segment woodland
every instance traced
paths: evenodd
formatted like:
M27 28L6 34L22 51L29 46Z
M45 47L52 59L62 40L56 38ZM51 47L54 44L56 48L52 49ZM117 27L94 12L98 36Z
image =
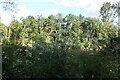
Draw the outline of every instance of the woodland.
M0 23L0 33L2 36L2 38L0 38L0 42L2 43L2 77L3 79L14 78L56 78L60 79L67 78L96 78L102 80L100 79L106 78L110 79L115 78L113 79L119 80L120 78L120 37L118 27L119 26L114 23L116 17L118 17L117 10L117 4L109 3L111 2L108 2L104 3L100 10L100 14L99 18L93 17L86 17L82 15L77 16L71 13L65 16L65 17L60 13L56 15L50 15L46 18L41 15L35 17L33 16L29 16L26 18L22 17L21 20L13 19L8 27L6 24Z

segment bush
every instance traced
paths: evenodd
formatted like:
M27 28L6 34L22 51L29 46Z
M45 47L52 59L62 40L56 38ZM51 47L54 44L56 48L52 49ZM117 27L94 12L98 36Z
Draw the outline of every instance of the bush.
M3 78L101 78L99 79L106 78L114 78L119 79L120 77L120 64L119 62L120 58L113 56L109 55L102 55L98 52L90 51L81 51L78 49L75 50L71 49L68 51L65 50L65 49L54 47L47 46L43 46L43 48L39 46L31 48L15 45L4 45L3 48L3 70Z

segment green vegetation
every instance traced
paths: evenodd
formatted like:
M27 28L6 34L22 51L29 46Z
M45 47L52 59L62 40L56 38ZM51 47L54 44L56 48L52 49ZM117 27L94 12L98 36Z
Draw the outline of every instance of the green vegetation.
M55 15L57 16L51 15L46 18L42 16L32 17L34 16L29 16L26 18L21 18L21 22L14 19L13 20L9 26L3 25L5 24L0 24L2 32L2 39L0 40L2 43L2 52L3 78L100 78L98 79L107 78L112 78L119 79L120 77L120 42L119 40L117 27L113 22L114 18L112 13L111 10L115 11L116 9L115 5L108 2L106 3L105 3L101 9L100 14L101 12L101 18L98 19L96 18L85 17L81 15L77 16L72 14L70 14L63 18L61 14ZM111 18L112 16L112 20L111 22Z

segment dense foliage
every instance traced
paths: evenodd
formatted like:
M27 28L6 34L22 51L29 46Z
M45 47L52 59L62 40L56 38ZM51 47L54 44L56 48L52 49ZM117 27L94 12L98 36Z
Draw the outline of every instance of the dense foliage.
M78 16L71 14L68 15L64 17L60 14L55 15L57 16L51 15L46 18L42 16L32 17L34 16L29 16L26 18L21 18L21 20L20 21L13 19L9 26L3 25L5 24L0 24L2 32L2 40L1 38L2 46L2 52L3 74L3 78L53 78L51 77L58 78L66 78L64 77L71 78L114 78L119 79L120 77L120 64L119 60L120 60L119 56L120 50L120 44L118 35L117 26L112 23L110 19L112 18L110 18L112 14L108 15L109 11L109 10L106 10L106 6L112 6L114 7L110 7L110 11L111 10L116 8L111 3L105 3L101 9L101 19L93 18L89 17L85 17L81 15ZM105 15L103 11L107 11Z

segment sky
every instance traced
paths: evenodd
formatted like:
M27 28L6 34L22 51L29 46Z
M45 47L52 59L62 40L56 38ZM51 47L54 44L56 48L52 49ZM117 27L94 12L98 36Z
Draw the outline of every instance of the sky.
M115 3L119 1L120 0L13 0L11 1L16 1L17 3L17 10L18 10L16 14L16 19L20 19L22 17L26 17L30 15L35 16L40 15L44 15L42 16L46 17L52 14L53 15L57 15L55 14L62 13L64 17L65 16L71 13L72 14L78 15L81 14L84 16L89 17L98 17L100 15L99 12L101 7L104 2L115 2ZM13 13L12 13L9 11L4 11L1 5L0 6L0 12L1 18L2 20L0 21L7 25L11 22ZM0 0L0 2L4 1L5 0Z

